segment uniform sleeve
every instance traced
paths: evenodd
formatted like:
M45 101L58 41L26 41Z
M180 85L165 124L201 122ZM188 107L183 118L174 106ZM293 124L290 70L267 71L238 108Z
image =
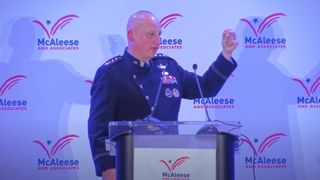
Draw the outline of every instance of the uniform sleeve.
M204 98L205 97L215 97L233 71L237 66L237 63L232 58L232 62L226 60L222 54L220 54L217 59L202 76L198 76L200 85L202 89ZM190 99L199 98L201 97L197 86L195 77L194 73L189 72L184 70L180 67L180 75L182 83L183 97L183 98Z
M113 83L114 79L110 74L106 66L101 66L98 70L96 74L92 85L91 92L91 101L90 114L88 122L88 133L93 160L95 165L96 175L101 176L102 171L115 167L115 160L113 156L109 156L105 146L105 140L108 136L108 122L114 119L115 110L116 94L116 87L114 87L115 83Z

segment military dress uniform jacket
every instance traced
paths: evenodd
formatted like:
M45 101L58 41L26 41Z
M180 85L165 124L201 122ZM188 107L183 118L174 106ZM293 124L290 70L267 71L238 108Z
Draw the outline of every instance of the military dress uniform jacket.
M91 93L91 102L90 115L88 123L88 127L90 144L97 175L101 176L101 171L115 167L114 157L109 156L105 149L105 139L108 135L108 122L125 120L132 121L144 118L154 111L153 116L162 121L177 121L181 100L181 98L192 99L201 97L196 82L194 73L188 72L178 65L176 61L169 57L158 53L149 63L141 63L131 55L126 50L123 55L115 57L109 60L97 70L92 86ZM202 76L198 76L204 96L211 97L216 95L237 65L233 58L231 62L226 60L221 53L218 58ZM155 101L161 80L162 82L157 105L158 106L154 107Z

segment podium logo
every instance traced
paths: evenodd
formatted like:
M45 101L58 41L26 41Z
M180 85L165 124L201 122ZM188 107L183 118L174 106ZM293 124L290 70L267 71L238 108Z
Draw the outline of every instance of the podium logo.
M182 49L182 39L180 38L160 38L160 45L159 49ZM176 19L183 17L180 13L174 13L166 16L161 19L160 22L162 30L166 29L171 23L175 22Z
M172 160L167 161L163 160L160 160L160 162L165 166L168 171L169 172L163 172L162 174L163 180L190 180L190 173L187 173L175 172L175 169L180 166L186 161L191 158L189 157L185 156L177 159L173 162Z
M306 83L302 80L294 78L292 80L300 85L300 86L304 91L306 95L307 96L298 96L297 99L297 104L298 108L320 108L320 96L317 96L316 93L320 85L320 77L317 78L317 79L312 82L310 78L306 79Z
M71 39L65 39L53 38L55 37L57 32L61 31L63 29L73 21L75 19L80 17L71 13L70 15L66 15L60 18L54 23L52 24L51 20L47 20L45 24L47 25L44 25L41 21L37 20L32 21L41 27L47 38L38 38L37 40L38 50L79 50L79 40Z
M29 109L27 107L27 101L23 99L15 99L3 98L4 95L9 91L13 89L18 84L23 80L27 78L25 75L16 75L9 78L1 85L0 86L0 111L17 111L15 110L22 111Z
M253 20L249 20L244 18L242 18L239 20L245 23L246 23L248 27L252 30L253 36L245 36L244 43L245 41L245 47L248 48L286 48L286 38L280 37L273 37L273 35L267 35L264 31L269 28L281 18L282 17L287 15L283 13L274 13L261 20L258 19L260 18L254 18Z
M170 172L174 171L176 167L180 166L182 164L187 160L191 158L187 157L182 157L180 158L179 158L172 163L172 165L171 163L172 161L173 160L169 160L167 163L165 160L160 160L161 164L162 162L163 164L168 170ZM169 165L171 164L171 166Z
M37 163L38 167L38 170L78 170L79 168L79 160L69 159L62 159L56 156L57 153L62 151L66 146L72 142L75 138L79 138L80 137L74 134L70 134L72 135L66 135L59 139L56 143L52 144L52 140L48 140L44 143L38 140L31 141L34 143L39 145L39 146L47 156L46 158L39 158Z
M243 143L247 144L251 149L253 153L253 156L246 156L245 159L245 164L246 168L275 168L286 168L287 166L287 162L286 158L280 157L270 157L264 156L264 152L268 150L277 142L281 139L281 138L287 136L283 133L274 133L263 139L260 145L258 144L260 139L256 138L255 138L253 142L249 139L246 136L242 135L241 139ZM256 147L255 145L257 145L257 149Z

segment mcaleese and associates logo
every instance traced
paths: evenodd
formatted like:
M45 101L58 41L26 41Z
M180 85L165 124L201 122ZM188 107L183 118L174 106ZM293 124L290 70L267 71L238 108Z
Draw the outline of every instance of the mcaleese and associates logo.
M37 38L37 42L38 50L42 50L46 51L53 50L66 51L75 50L79 50L79 46L80 44L79 40L75 39L61 39L57 37L56 38L56 34L62 30L71 23L74 19L78 18L80 17L74 14L70 14L64 16L60 18L55 22L54 23L50 20L46 20L45 24L38 20L33 20L34 23L38 25L42 29L45 34L45 38Z
M175 49L177 50L182 49L183 41L181 38L175 38L177 37L171 38L165 38L161 37L160 40L160 45L159 49ZM178 13L174 13L166 16L161 19L160 22L162 30L165 30L170 24L174 22L177 18L182 17L182 15Z
M37 169L42 171L45 170L63 170L61 171L68 170L79 170L79 166L80 164L79 160L73 159L60 158L60 157L61 156L57 155L60 151L61 153L65 147L72 142L75 138L79 138L79 136L74 134L69 134L71 135L66 135L59 139L53 144L51 140L47 140L45 143L39 140L35 140L31 142L36 143L43 151L46 156L47 157L41 157L37 159Z
M286 16L286 14L282 13L274 13L270 15L263 19L257 18L249 19L243 18L239 20L245 23L246 23L248 27L252 30L250 34L246 35L245 34L244 40L245 48L269 48L273 49L280 48L286 48L286 43L287 39L283 37L276 37L272 34L267 34L266 31L267 29L271 28L273 24L277 22L281 17Z
M309 78L308 77L305 81L295 78L291 79L295 82L304 90L305 94L305 95L297 97L297 108L311 108L309 109L316 108L320 108L320 98L319 93L317 94L318 91L316 90L319 88L320 84L320 76L313 81Z
M256 138L252 141L247 137L243 134L240 138L243 143L247 144L252 151L252 153L245 157L244 161L245 167L246 168L253 168L266 169L275 168L280 169L287 168L288 164L286 159L288 158L275 156L276 157L268 156L264 155L264 152L271 149L272 146L281 138L287 136L283 133L274 133L263 139L261 143L260 142L259 138Z
M166 171L163 171L162 174L162 180L191 180L191 174L188 172L177 172L176 169L177 168L182 165L186 161L190 159L191 158L187 156L183 156L178 158L174 161L172 160L164 161L166 160L159 160L166 169Z
M207 98L197 98L193 100L193 108L196 109L205 109L203 108L212 109L234 109L235 107L235 99L233 98L221 98L209 97Z
M7 92L12 90L16 88L20 82L27 78L27 76L18 74L8 78L0 86L0 111L23 111L28 110L28 101L24 99L13 98L7 97L5 95Z

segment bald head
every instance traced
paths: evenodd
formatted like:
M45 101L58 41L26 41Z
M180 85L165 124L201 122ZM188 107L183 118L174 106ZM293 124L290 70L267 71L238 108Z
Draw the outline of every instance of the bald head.
M140 10L130 16L130 17L127 24L127 32L135 28L136 27L140 26L146 22L146 21L150 21L150 20L154 22L155 23L159 23L159 21L155 15L152 12L144 10Z
M160 43L161 26L159 21L154 14L148 11L142 10L144 11L139 11L130 16L127 26L127 34L128 46L127 51L137 59L145 62L153 58L159 47Z

